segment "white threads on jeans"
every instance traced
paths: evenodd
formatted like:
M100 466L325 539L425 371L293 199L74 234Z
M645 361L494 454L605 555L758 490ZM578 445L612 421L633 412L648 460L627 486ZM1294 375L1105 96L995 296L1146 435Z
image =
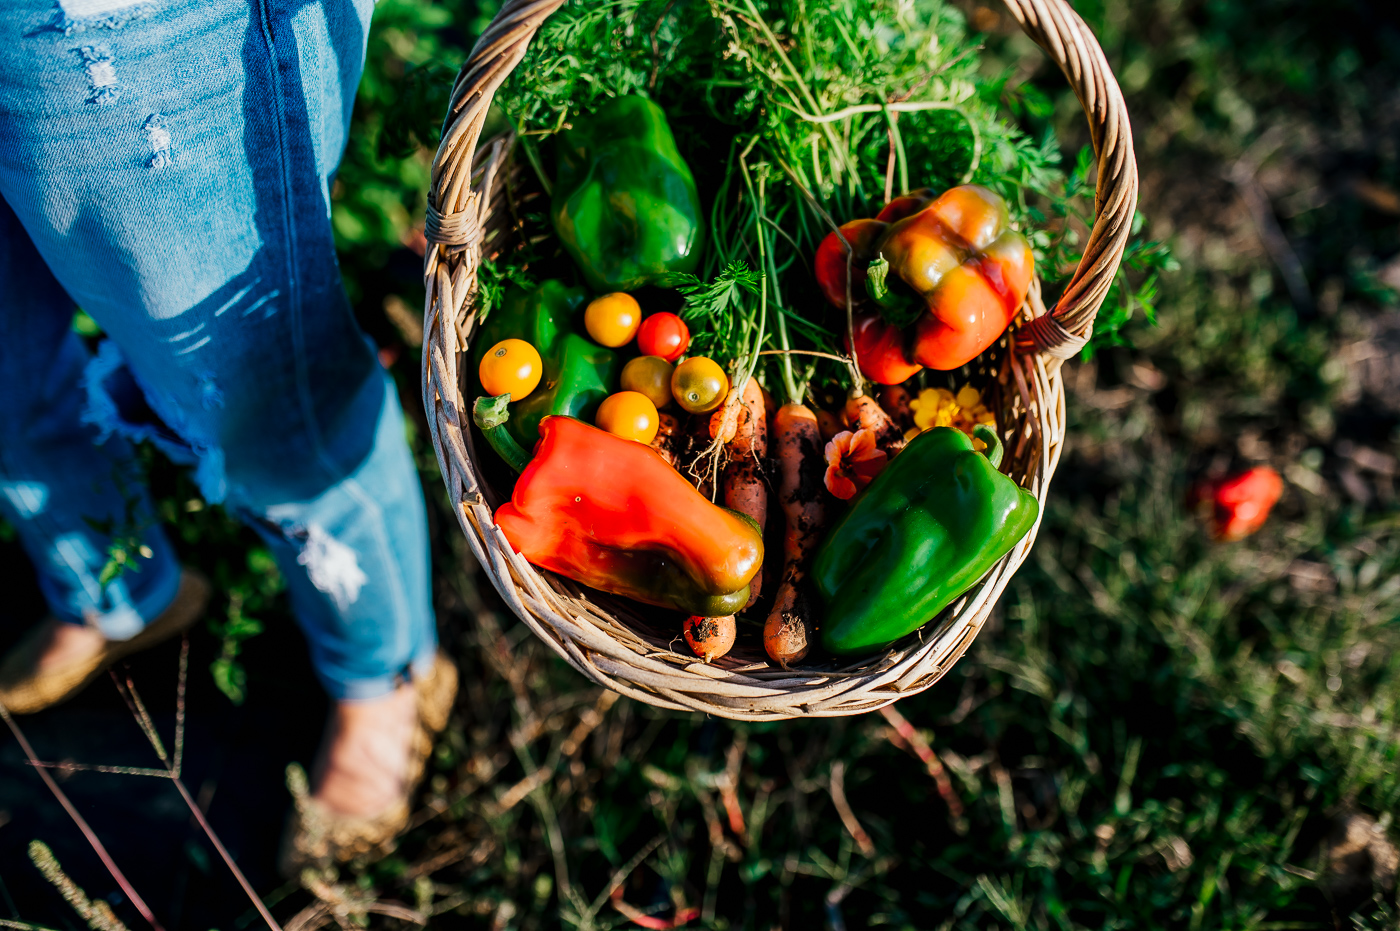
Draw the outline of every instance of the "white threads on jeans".
M111 51L107 46L83 46L77 50L84 63L84 68L88 77L90 87L87 103L101 105L113 102L120 97L121 91Z
M151 2L124 0L59 0L52 18L45 28L62 32L67 36L90 29L105 28L111 30L120 29L129 22L145 18L155 11L156 4Z
M156 170L168 167L172 162L171 146L172 140L161 114L157 113L150 115L142 127L152 152L147 162L148 167Z
M370 580L360 567L354 550L329 534L320 526L313 524L306 529L307 537L297 558L298 564L305 566L309 580L317 589L330 597L342 613L358 599L361 589Z

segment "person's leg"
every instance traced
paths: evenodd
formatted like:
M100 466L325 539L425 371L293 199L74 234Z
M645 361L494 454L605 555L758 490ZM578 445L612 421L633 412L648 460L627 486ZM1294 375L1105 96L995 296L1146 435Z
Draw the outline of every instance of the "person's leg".
M62 285L111 336L150 406L197 460L196 477L209 501L223 501L272 540L323 683L337 700L391 705L397 686L429 668L435 650L423 501L387 378L353 319L339 279L329 217L329 186L341 151L360 71L371 4L266 0L58 0L23 0L0 10L0 190ZM133 422L100 390L118 377L92 377L99 425L127 431ZM335 750L325 779L336 779Z
M181 570L148 500L141 469L127 440L102 434L83 419L83 372L90 356L70 327L74 304L50 274L9 207L0 200L0 513L14 528L33 563L52 614L24 643L33 660L31 672L41 676L62 675L100 651L107 641L128 641L171 605L180 586ZM0 675L0 699L16 711L35 710L48 697L44 688L8 667Z

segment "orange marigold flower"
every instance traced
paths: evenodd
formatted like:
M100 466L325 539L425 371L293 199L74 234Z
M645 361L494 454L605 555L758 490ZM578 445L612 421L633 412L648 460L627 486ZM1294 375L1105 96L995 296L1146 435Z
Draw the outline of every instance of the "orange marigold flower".
M863 429L855 432L845 431L836 434L826 445L824 453L829 466L825 474L825 486L835 496L842 499L849 499L873 480L888 464L887 453L876 446L876 436L874 431Z

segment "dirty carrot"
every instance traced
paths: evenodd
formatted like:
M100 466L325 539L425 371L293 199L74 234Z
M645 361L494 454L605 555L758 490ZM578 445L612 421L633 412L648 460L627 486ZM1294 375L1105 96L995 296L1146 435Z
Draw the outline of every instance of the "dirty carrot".
M768 432L762 390L755 379L749 378L743 387L738 406L733 439L728 443L732 458L724 470L723 491L725 506L752 517L761 529L767 526L768 492L760 463L767 456ZM762 567L750 582L751 595L747 608L757 601L761 594L763 571Z
M734 384L730 390L724 404L712 414L709 423L710 438L726 444L732 443L737 430L742 404L743 387Z
M864 394L849 397L844 411L845 417L852 430L871 430L875 435L877 447L892 456L905 446L903 432L873 398Z
M697 657L707 664L727 654L736 640L737 626L735 616L729 615L720 617L689 616L685 622L683 629L685 640Z
M879 399L881 407L901 431L906 432L914 426L913 412L910 406L911 394L907 388L897 386L886 386L881 389Z
M786 519L784 551L786 561L780 586L764 629L764 645L769 656L783 666L801 660L808 652L812 631L812 612L815 606L807 576L812 556L821 540L821 532L825 519L823 476L825 463L816 416L810 409L799 403L790 403L779 409L774 418L774 431L779 469L779 501Z
M821 437L823 441L828 441L837 434L845 430L845 426L837 415L829 411L819 409L816 413Z
M678 466L679 458L679 448L682 440L680 424L676 417L670 413L660 412L658 416L658 431L651 443L651 447L659 453L665 461L674 468Z
M687 417L677 429L677 469L690 480L705 497L713 501L718 474L714 452L716 445L710 435L708 418L702 417Z

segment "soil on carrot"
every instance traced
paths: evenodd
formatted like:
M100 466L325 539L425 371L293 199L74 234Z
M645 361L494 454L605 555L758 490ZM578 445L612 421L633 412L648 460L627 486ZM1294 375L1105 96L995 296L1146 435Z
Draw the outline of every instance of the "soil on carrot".
M656 710L589 685L512 618L482 579L448 510L424 423L411 431L430 505L441 638L461 664L463 693L417 800L414 826L393 856L304 883L283 883L273 868L288 803L283 768L313 756L325 708L277 579L254 537L199 501L188 478L152 456L153 482L185 558L214 576L217 593L209 624L192 633L184 780L252 882L284 925L523 929L639 927L750 928L1391 928L1398 922L1394 815L1400 810L1400 509L1400 324L1400 32L1382 3L1299 0L1089 0L1075 5L1101 37L1133 113L1150 238L1168 242L1181 267L1161 280L1154 326L1137 307L1121 338L1068 367L1070 437L1035 548L967 657L932 691L900 703L894 715L751 726ZM364 325L383 346L411 412L417 404L419 216L450 75L494 7L381 0L334 215L348 284ZM167 928L255 928L259 920L169 783L146 776L64 772L60 781ZM80 922L24 853L33 838L46 842L75 881L134 928L143 923L9 740L0 745L0 916L65 928ZM1008 75L1003 98L1034 135L1053 128L1069 160L1088 140L1076 100L1000 7L966 1L956 9L987 36L983 68ZM157 766L112 684L101 680L70 705L18 721L48 761ZM1288 484L1264 531L1237 544L1211 543L1184 504L1191 483L1268 463ZM173 730L178 643L133 659L130 671L167 742ZM5 636L43 612L30 572L14 540L0 542L6 579Z

